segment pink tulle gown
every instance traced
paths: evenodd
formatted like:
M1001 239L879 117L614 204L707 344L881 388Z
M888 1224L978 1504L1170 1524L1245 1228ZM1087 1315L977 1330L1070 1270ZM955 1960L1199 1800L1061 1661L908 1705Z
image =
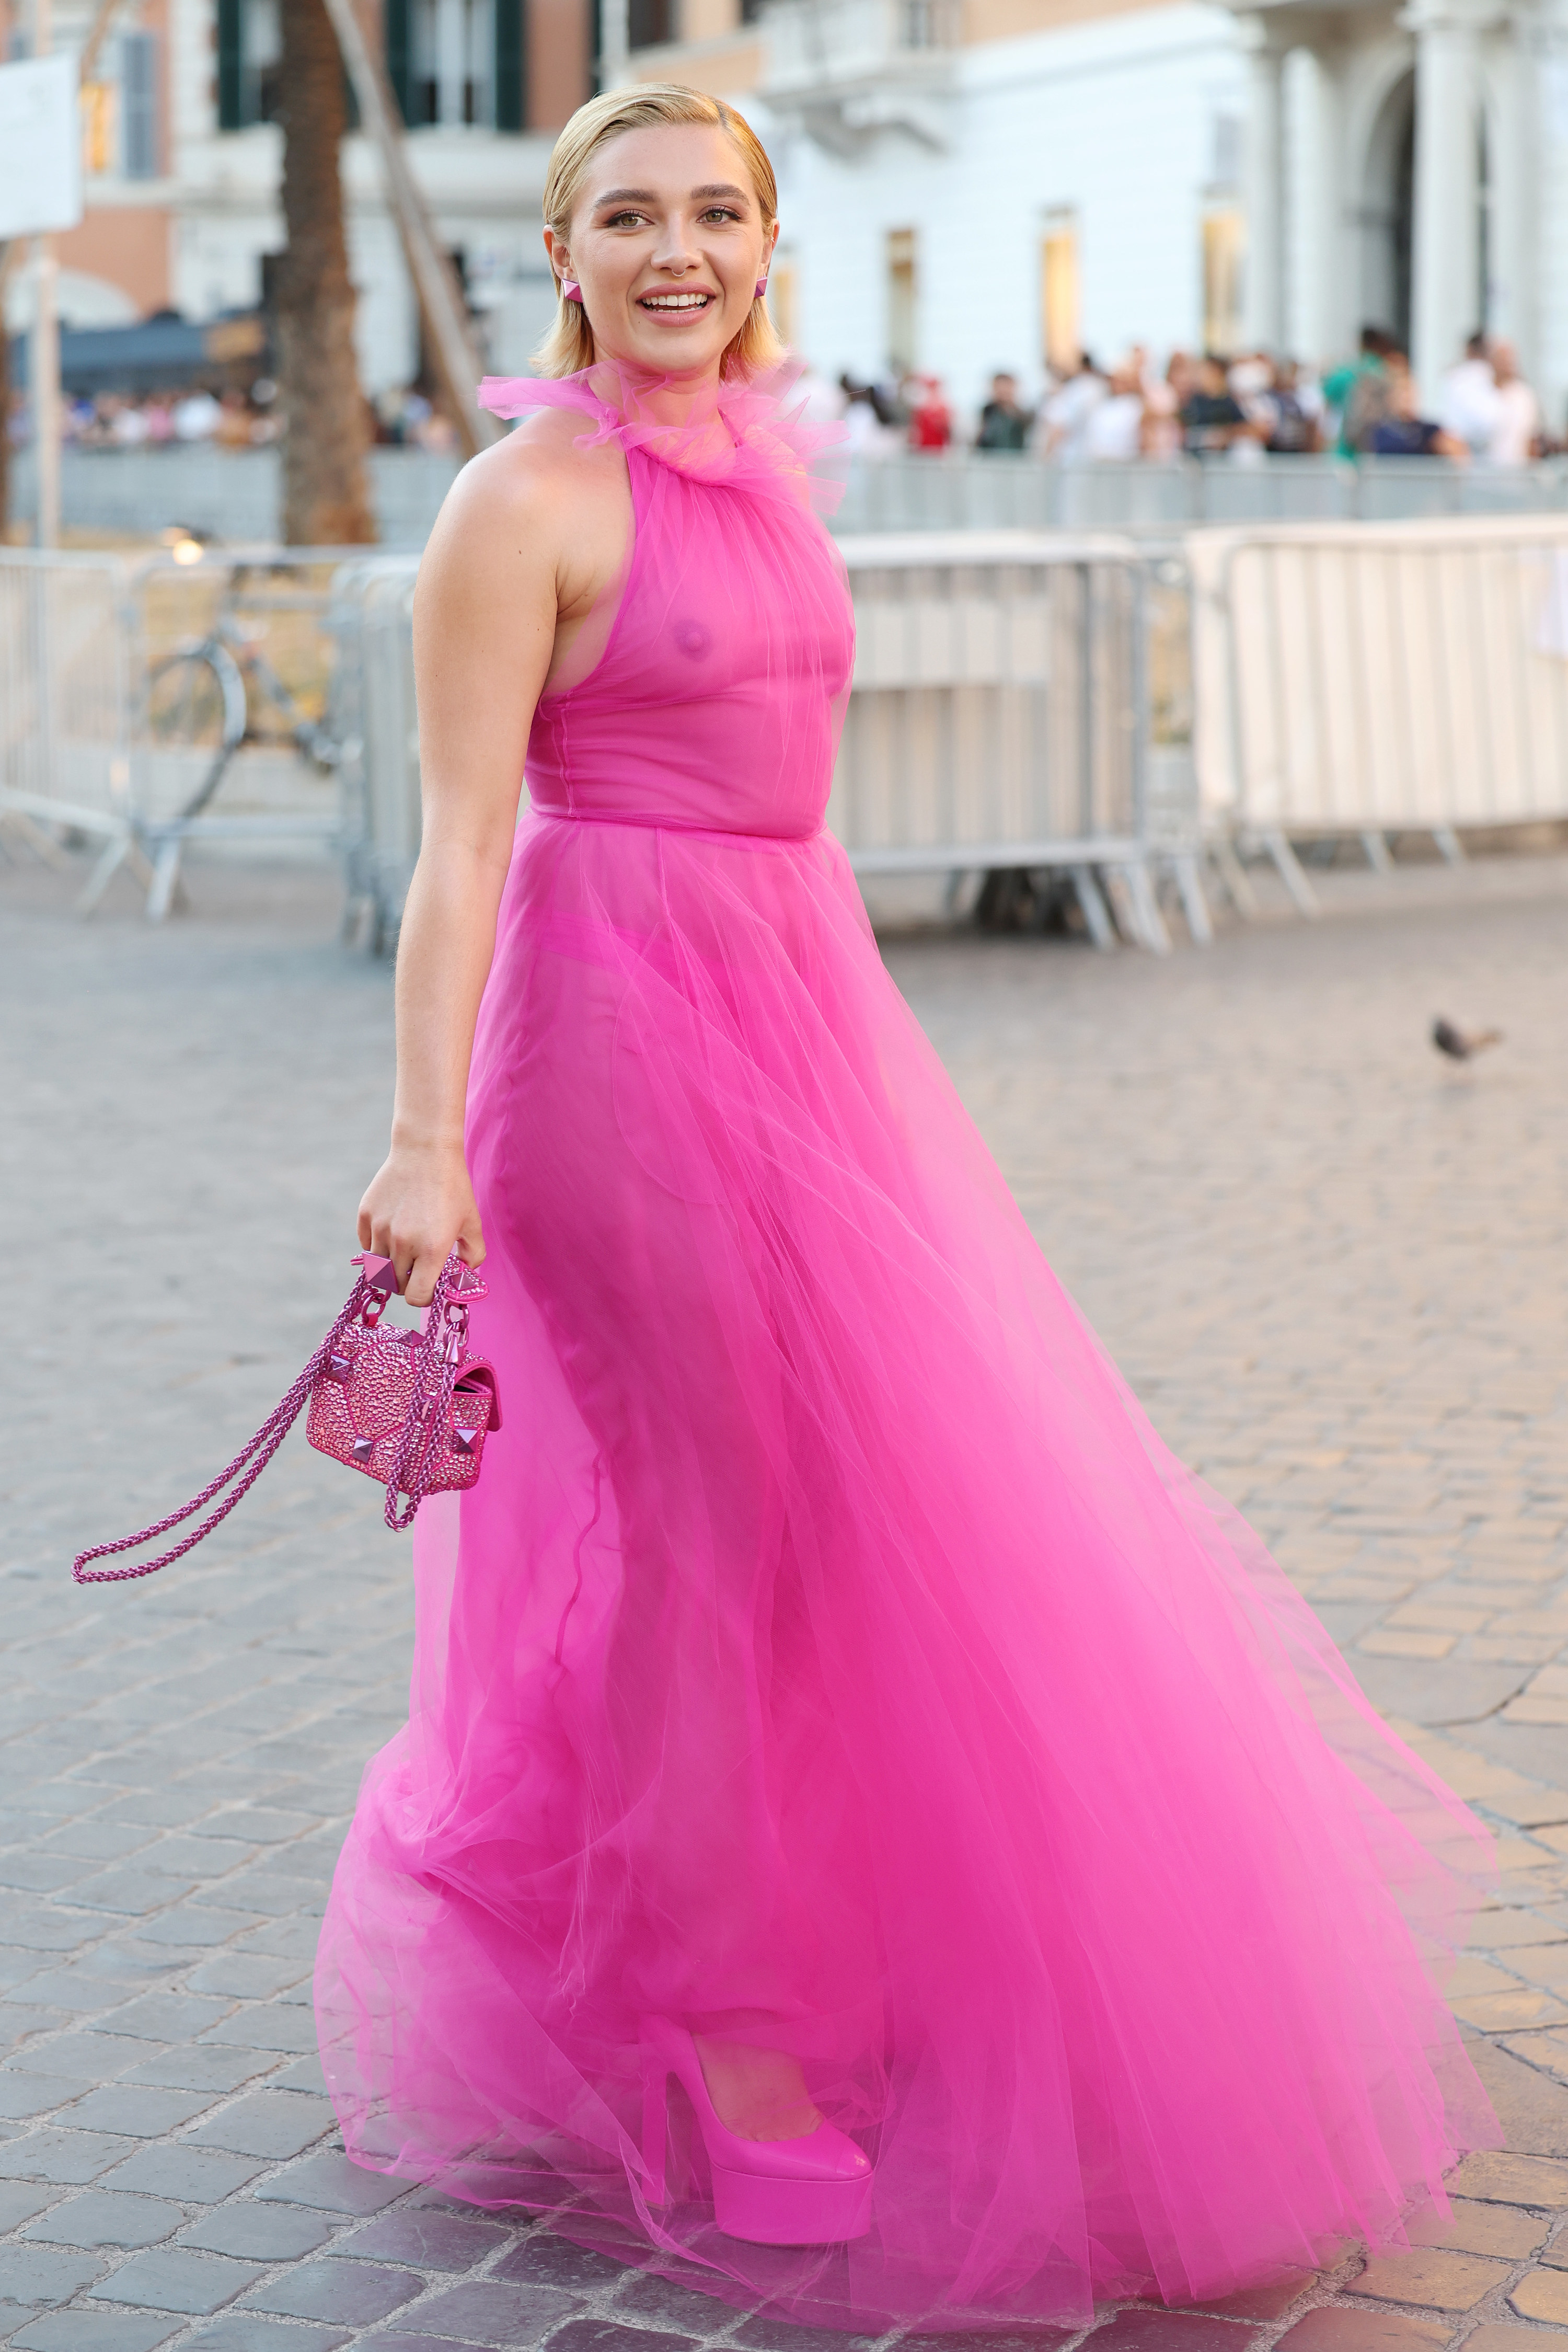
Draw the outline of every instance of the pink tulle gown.
M1313 1616L1238 1517L1171 1456L1051 1272L933 1052L882 965L845 856L821 827L853 646L842 567L807 497L810 431L763 389L727 386L706 424L661 429L608 370L487 387L501 414L563 404L624 449L636 530L626 578L534 719L520 825L473 1057L466 1142L489 1252L475 1341L497 1362L506 1418L473 1493L426 1506L415 1537L418 1628L409 1726L371 1764L331 1895L316 1978L323 2063L352 2157L481 2204L550 2210L559 2229L737 2301L766 2294L789 2316L856 2329L1084 2320L1098 2297L1209 2298L1358 2239L1388 2245L1462 2150L1500 2137L1439 1989L1489 1859L1485 1833L1375 1714ZM767 2248L718 2233L699 2143L678 2202L651 2205L642 2158L639 2023L649 2015L800 2056L816 2103L875 2160L871 2233L844 2247Z

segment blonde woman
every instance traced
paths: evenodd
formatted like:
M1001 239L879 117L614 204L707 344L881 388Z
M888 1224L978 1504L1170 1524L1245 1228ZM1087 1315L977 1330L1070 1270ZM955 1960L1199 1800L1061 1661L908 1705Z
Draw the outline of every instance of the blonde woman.
M774 174L744 120L711 98L656 84L597 98L562 132L547 184L545 239L561 294L538 378L487 387L490 405L527 421L460 477L425 553L414 613L425 826L399 957L397 1091L390 1154L364 1196L359 1229L420 1302L455 1244L489 1286L476 1335L498 1369L506 1415L475 1489L422 1516L411 1724L371 1764L334 1885L316 1980L324 2063L353 2158L485 2204L548 2211L557 2231L837 2327L1086 2321L1098 2296L1213 2297L1357 2237L1389 2245L1456 2156L1496 2131L1429 1969L1451 1946L1485 1843L1467 1814L1378 1722L1313 1619L1244 1527L1170 1458L1053 1278L875 950L845 857L821 826L853 650L842 568L812 508L812 433L791 407L763 299L778 228ZM580 2258L543 2240L524 2272L571 2280Z

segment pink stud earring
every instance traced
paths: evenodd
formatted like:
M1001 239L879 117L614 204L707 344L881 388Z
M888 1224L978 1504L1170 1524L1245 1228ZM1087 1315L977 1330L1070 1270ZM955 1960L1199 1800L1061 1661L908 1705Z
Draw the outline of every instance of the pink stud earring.
M575 302L581 302L580 287L579 281L564 278L560 282L560 291L565 299Z
M768 279L765 275L758 279L755 289L755 299L762 299L766 296Z

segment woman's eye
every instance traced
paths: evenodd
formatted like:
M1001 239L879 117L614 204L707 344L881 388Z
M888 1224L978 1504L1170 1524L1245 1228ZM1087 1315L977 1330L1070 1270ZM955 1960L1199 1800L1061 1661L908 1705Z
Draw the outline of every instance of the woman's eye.
M644 216L634 211L627 211L611 216L606 225L612 227L632 226L640 225Z
M734 209L722 206L716 206L711 208L701 216L706 222L721 221L736 222L741 217Z

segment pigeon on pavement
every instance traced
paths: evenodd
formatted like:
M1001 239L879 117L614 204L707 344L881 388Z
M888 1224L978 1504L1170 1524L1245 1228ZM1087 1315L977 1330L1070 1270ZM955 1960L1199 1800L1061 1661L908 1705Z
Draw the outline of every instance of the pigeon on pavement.
M1439 1016L1434 1020L1431 1032L1431 1043L1439 1052L1455 1061L1464 1061L1490 1046L1501 1042L1502 1033L1495 1029L1467 1033L1444 1017Z

